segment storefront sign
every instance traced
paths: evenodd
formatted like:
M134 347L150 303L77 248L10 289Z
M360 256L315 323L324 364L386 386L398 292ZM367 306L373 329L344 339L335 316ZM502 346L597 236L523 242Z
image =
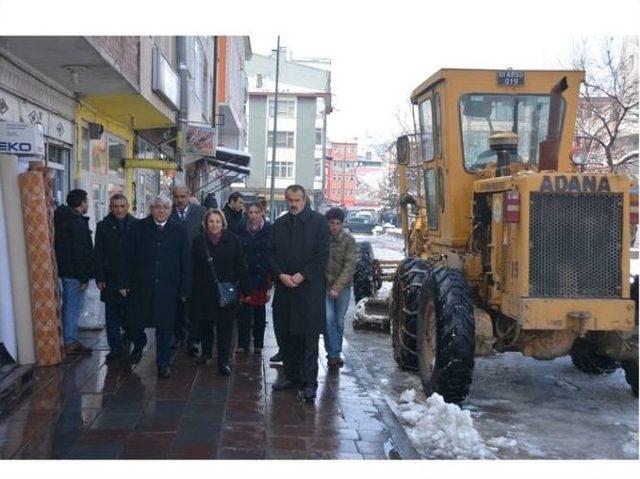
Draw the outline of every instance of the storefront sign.
M185 141L185 153L189 154L214 157L216 152L215 143L215 129L211 127L201 126L189 126L186 128Z
M174 70L158 48L155 48L153 58L152 85L153 91L160 96L172 106L178 109L180 105L180 89L179 76Z
M32 156L45 156L43 131L41 125L33 125L21 123L0 122L0 153L17 155Z

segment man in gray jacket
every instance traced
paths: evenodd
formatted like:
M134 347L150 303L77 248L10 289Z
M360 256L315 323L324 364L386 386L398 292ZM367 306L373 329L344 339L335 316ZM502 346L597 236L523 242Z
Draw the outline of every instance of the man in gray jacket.
M188 187L183 184L176 184L173 189L173 206L170 219L177 222L185 227L187 231L189 250L190 252L193 240L202 230L202 223L206 208L197 204L191 204L189 200L191 193ZM183 346L188 342L188 346L189 354L195 356L199 354L199 347L198 345L200 341L198 327L191 319L190 302L178 302L174 332L174 348L177 349Z
M325 349L327 353L328 368L342 367L343 363L341 356L345 315L350 301L352 280L357 260L357 252L356 241L350 234L343 231L342 227L345 215L342 209L332 208L325 215L328 221L331 240L330 245L330 254L326 274L327 285L326 298L326 330L324 336Z

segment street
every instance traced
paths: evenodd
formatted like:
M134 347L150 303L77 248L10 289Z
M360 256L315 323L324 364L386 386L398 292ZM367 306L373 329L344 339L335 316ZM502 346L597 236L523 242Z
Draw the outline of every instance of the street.
M476 358L473 380L468 398L462 405L462 409L469 411L479 438L473 449L462 457L495 457L503 459L532 458L561 459L638 459L638 399L633 396L621 368L609 375L591 376L576 369L568 356L549 361L540 361L515 353L497 353L492 356ZM345 336L349 343L348 351L355 351L367 366L368 372L391 403L398 400L404 390L415 389L417 402L424 403L425 399L418 375L400 370L393 359L389 334L373 331L353 331L351 324L345 324ZM383 236L359 236L357 241L371 241L377 259L401 259L402 240ZM424 457L433 457L433 443L420 432L408 426L409 435L417 438L416 447ZM347 317L352 315L356 307L352 305Z
M223 378L211 367L198 366L183 352L176 354L171 380L157 380L152 340L146 348L142 362L131 370L124 363L104 364L108 349L104 331L82 331L82 339L96 349L91 357L70 359L60 366L37 369L38 381L32 393L4 415L0 423L0 458L235 458L324 459L457 458L638 459L638 401L632 395L621 371L601 376L590 376L575 369L568 357L542 362L512 352L477 359L470 394L461 409L453 405L426 405L417 374L400 370L393 360L389 334L380 331L352 329L351 320L356 307L352 302L346 319L344 348L345 366L338 372L327 370L321 341L319 391L315 406L300 402L293 391L273 393L270 386L281 375L281 366L270 364L268 359L276 350L269 309L267 340L262 356L236 353L232 378ZM386 259L400 258L401 240L390 236L357 238L371 241L375 252ZM401 397L414 399L399 405Z

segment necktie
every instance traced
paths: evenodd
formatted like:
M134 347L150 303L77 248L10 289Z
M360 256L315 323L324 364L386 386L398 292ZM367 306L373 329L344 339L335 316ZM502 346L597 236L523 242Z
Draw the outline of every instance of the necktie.
M185 211L184 209L180 209L179 211L179 215L181 220L184 221L185 217Z

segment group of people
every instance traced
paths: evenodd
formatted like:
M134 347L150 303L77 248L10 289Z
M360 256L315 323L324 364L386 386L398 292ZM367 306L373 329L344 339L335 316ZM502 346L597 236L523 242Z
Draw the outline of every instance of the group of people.
M271 224L266 216L266 201L246 204L240 192L231 193L224 209L206 208L193 202L187 186L179 185L173 188L173 201L161 195L153 199L148 217L139 221L129 214L127 197L119 193L110 197L109 214L97 224L94 249L87 217L88 199L85 190L72 190L55 213L55 247L62 292L62 321L66 354L90 354L91 350L77 340L78 320L89 279L94 278L105 306L107 338L110 350L106 360L114 360L125 355L132 364L139 363L147 340L145 328L155 328L158 377L170 378L172 349L184 348L202 364L212 363L214 336L216 340L218 372L230 376L235 325L237 321L237 353L262 351L266 324L266 306L273 290L273 321L279 352L270 360L283 362L285 378L272 386L274 390L297 389L305 400L314 401L317 388L319 335L323 334L328 366L335 369L343 365L341 354L344 319L350 299L351 281L356 261L356 244L352 236L342 231L344 212L337 208L329 210L324 217L311 209L305 190L301 185L290 185L284 193L289 211Z

